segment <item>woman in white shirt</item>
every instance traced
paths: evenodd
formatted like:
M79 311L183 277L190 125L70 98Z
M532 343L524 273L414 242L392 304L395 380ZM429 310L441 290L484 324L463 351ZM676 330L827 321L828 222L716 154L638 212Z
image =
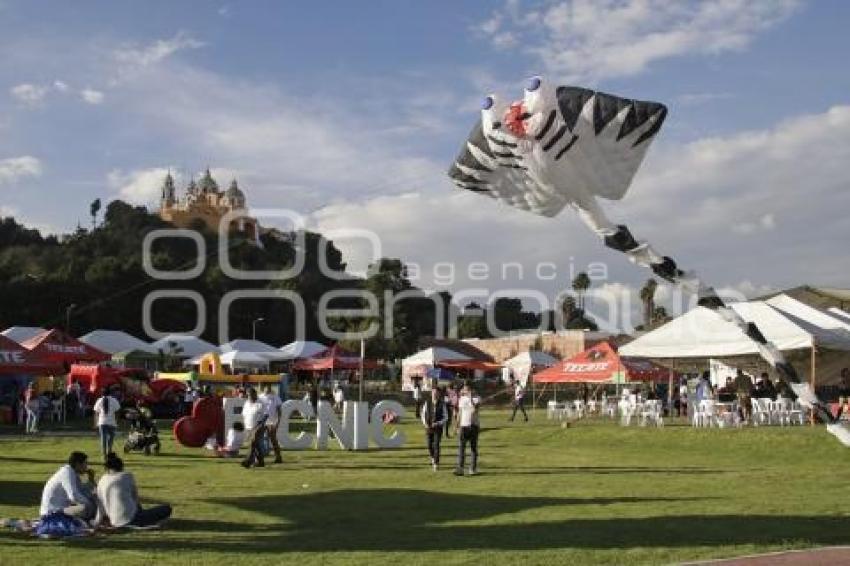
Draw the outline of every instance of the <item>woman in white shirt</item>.
M117 429L116 413L120 408L120 402L109 394L108 390L104 390L102 396L98 399L93 408L95 419L95 427L100 431L101 447L104 458L112 451L113 444Z

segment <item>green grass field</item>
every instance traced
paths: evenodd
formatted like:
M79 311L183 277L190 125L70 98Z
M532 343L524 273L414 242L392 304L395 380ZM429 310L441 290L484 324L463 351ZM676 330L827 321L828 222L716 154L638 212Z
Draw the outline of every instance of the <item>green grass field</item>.
M481 441L481 476L458 478L451 474L456 448L454 438L444 443L443 468L435 474L429 467L420 428L405 424L408 440L405 449L362 453L305 451L285 453L285 464L246 471L235 462L208 458L202 451L176 447L166 431L163 456L128 455L127 468L135 473L144 500L172 503L176 514L163 530L119 533L72 541L44 541L0 531L0 564L68 563L85 564L184 564L359 563L576 564L654 564L850 542L850 452L819 428L720 430L695 430L683 425L661 429L621 428L608 422L583 422L566 429L545 420L539 410L533 423L508 423L505 412L484 413ZM73 448L97 455L97 438L0 438L0 517L35 517L43 483Z

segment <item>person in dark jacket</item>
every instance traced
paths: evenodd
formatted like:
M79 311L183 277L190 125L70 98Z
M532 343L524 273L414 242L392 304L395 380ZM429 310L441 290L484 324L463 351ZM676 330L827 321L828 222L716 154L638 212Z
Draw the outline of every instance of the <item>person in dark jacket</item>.
M431 464L434 471L438 470L440 459L440 447L443 430L447 422L448 414L446 404L441 391L436 387L431 388L431 396L424 401L421 410L421 420L426 431L426 437Z

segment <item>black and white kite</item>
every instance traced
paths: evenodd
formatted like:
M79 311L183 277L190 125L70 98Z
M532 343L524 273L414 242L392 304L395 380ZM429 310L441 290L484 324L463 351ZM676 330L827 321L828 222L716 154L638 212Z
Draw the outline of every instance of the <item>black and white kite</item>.
M659 277L697 293L699 305L714 309L725 319L738 325L758 346L761 355L791 387L803 405L813 410L817 416L843 444L850 446L850 428L839 423L773 344L767 341L755 324L746 322L692 272L683 272L672 258L660 255L648 243L636 239L626 226L611 222L597 202L598 197L617 201L625 195L652 141L664 123L668 109L661 103L628 99L578 87L549 85L536 76L530 80L522 101L506 104L491 95L483 101L481 116L449 171L449 175L456 186L540 215L552 217L569 205L609 248L624 252L632 262L650 269Z

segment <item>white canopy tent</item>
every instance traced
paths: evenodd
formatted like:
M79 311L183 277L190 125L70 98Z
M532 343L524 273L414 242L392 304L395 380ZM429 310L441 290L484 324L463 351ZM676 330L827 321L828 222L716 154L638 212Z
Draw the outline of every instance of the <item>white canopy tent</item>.
M423 377L428 369L432 369L441 362L468 361L473 359L466 355L444 347L431 347L422 350L402 360L402 390L408 391L413 389L413 377ZM422 387L428 387L427 379Z
M619 352L625 356L637 356L670 361L670 366L679 366L687 360L707 360L711 358L721 359L730 365L738 367L750 355L753 367L762 364L757 358L758 344L748 337L737 325L724 319L717 311L702 307L697 307L622 347ZM804 369L803 374L816 376L816 355L820 355L822 349L837 352L843 356L850 351L850 335L825 326L835 326L810 313L806 313L808 320L791 315L768 302L753 301L745 303L737 303L730 305L745 321L755 323L765 337L783 352L796 354L793 363L799 369ZM807 310L793 305L799 315ZM787 309L791 303L780 301ZM801 358L800 353L808 354ZM800 303L808 309L812 308Z
M283 361L291 359L279 349L258 340L239 339L220 345L219 350L224 354L235 351L244 353L248 352L260 355L268 361Z
M313 341L296 341L289 344L282 346L279 350L283 357L279 359L288 360L293 360L313 357L327 350L328 347L320 343Z
M829 309L829 313L834 316L843 321L850 323L850 313L836 307L832 307Z
M193 358L209 352L219 352L218 347L195 336L179 334L170 334L154 342L152 345L157 351L160 350L167 354L172 350L172 346L180 350L176 355L181 358Z
M96 330L79 337L80 341L88 345L110 354L138 350L154 354L159 351L149 343L142 340L123 331L113 330Z
M19 344L32 338L37 335L46 331L46 329L40 327L18 326L13 326L4 330L0 333L5 337L10 339Z
M786 295L782 294L765 301L772 307L776 309L794 323L812 334L815 338L818 345L829 348L844 350L849 349L850 339L850 321L845 321L826 311L813 307Z
M236 369L263 369L267 370L269 365L269 359L258 353L234 350L219 355L222 364L229 366L235 372Z
M510 369L515 379L525 386L529 376L534 369L547 368L556 364L559 360L553 356L544 352L535 350L530 350L519 354L505 361L504 366Z

